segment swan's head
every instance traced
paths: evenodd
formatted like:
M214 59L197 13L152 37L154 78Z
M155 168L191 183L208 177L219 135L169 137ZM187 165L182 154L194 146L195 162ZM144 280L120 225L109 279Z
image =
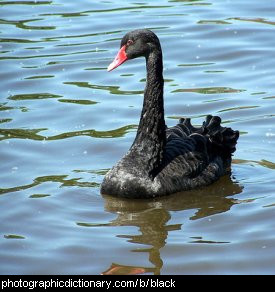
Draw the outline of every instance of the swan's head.
M140 30L135 30L128 33L122 38L119 52L118 53L112 63L109 65L107 70L110 71L116 68L128 60L143 56L147 57L149 54L155 50L161 50L160 43L158 38L152 31L145 29L138 29Z

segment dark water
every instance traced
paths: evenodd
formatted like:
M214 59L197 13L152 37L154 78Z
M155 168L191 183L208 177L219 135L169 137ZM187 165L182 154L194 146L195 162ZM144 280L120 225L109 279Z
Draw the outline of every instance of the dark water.
M166 0L141 2L129 1L71 1L67 0L39 1L6 1L0 0L0 155L1 159L0 170L0 274L98 274L102 273L197 274L231 274L275 274L275 158L274 154L275 138L275 51L275 5L274 1L236 0L229 1L207 0ZM207 113L221 115L225 124L242 131L234 158L231 177L224 177L210 187L154 200L140 201L123 200L100 195L99 186L105 173L127 150L133 141L141 109L145 75L144 60L140 59L129 62L112 73L107 73L106 69L118 50L121 37L128 31L140 27L150 28L157 33L162 43L164 58L166 122L170 127L181 116L191 116L195 124L200 124Z

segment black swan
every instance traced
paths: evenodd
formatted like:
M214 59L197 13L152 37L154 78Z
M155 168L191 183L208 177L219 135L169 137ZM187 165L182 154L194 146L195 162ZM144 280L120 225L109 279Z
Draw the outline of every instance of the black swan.
M128 60L142 56L146 58L147 80L144 95L144 102L136 137L130 149L126 154L106 175L101 185L101 193L122 197L135 198L151 198L188 190L211 184L226 173L231 163L231 156L234 151L240 132L221 126L221 117L208 115L200 128L192 126L189 118L181 118L177 125L171 128L166 128L164 117L163 94L163 69L161 45L157 36L151 30L143 29L133 31L126 34L121 41L121 47L113 62L108 67L109 72Z

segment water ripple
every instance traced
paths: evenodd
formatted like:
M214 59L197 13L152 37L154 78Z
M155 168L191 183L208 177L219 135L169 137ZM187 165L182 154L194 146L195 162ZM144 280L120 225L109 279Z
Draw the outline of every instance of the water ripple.
M274 5L272 1L162 0L155 2L111 1L15 0L1 2L0 72L1 84L0 109L0 205L1 219L0 250L0 274L178 274L274 274L275 236L269 231L274 230L274 159L275 129L274 98L275 94L274 37ZM134 139L141 112L146 73L143 59L132 60L110 73L105 70L119 49L121 38L126 32L144 26L158 33L163 48L165 88L165 111L167 126L173 126L181 116L191 116L194 124L200 125L207 114L220 115L225 125L239 130L241 134L233 160L231 173L209 187L158 199L137 201L101 196L98 189L106 172L126 153Z

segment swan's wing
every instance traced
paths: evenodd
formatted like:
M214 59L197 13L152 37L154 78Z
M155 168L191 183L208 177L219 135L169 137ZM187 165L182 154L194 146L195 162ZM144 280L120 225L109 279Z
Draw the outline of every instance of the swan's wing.
M193 127L189 119L181 119L177 125L171 128L167 128L166 133L167 140L164 157L165 157L165 164L167 167L170 163L172 166L181 163L185 173L182 174L190 177L194 177L201 173L210 163L220 158L223 162L230 161L232 153L234 152L239 135L239 131L234 131L230 128L224 127L221 126L221 119L218 117L207 116L201 127Z

